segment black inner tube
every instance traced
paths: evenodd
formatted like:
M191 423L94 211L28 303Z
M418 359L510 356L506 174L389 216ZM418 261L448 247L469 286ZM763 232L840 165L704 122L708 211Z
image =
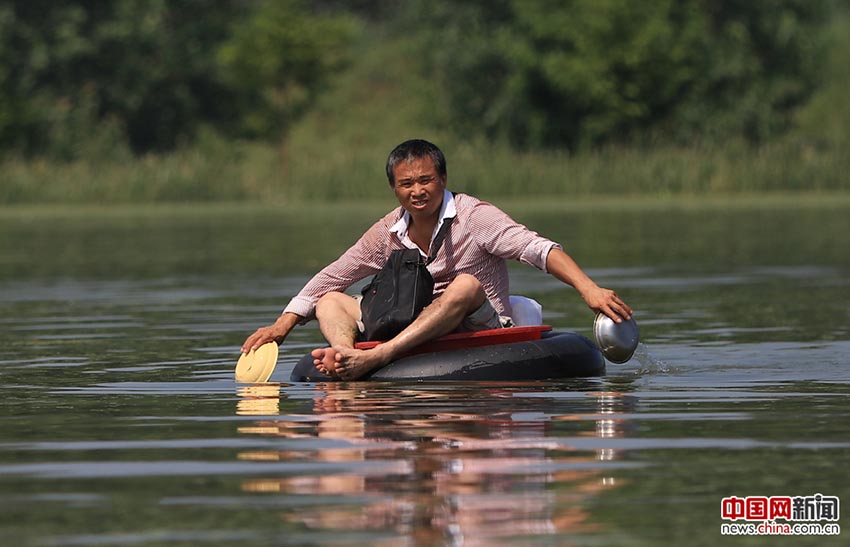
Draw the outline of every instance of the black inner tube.
M605 372L605 360L598 348L585 337L573 332L545 332L541 339L512 343L417 354L399 359L361 379L375 381L443 380L461 381L520 381L602 376ZM292 382L315 382L340 381L318 371L313 364L313 357L308 353L295 366L290 377Z

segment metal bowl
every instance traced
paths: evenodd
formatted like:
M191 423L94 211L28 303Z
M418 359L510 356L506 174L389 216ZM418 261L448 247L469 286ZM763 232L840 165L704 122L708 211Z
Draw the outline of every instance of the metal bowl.
M617 323L600 311L596 316L593 327L595 340L606 359L616 364L626 363L632 356L638 346L639 338L639 331L634 318Z

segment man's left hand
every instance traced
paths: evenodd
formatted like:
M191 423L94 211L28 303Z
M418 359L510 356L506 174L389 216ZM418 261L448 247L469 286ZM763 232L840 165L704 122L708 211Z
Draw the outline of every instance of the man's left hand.
M612 290L596 286L585 292L582 296L589 307L596 313L602 312L613 320L618 323L631 318L632 309Z

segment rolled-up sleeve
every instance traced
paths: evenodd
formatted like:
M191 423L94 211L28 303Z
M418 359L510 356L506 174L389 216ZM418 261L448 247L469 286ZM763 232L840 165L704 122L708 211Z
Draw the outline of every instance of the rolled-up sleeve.
M520 262L532 265L545 272L548 273L547 264L548 255L553 248L562 249L561 245L545 238L539 236L526 246L522 254L519 258Z
M477 244L493 255L508 259L518 260L523 263L531 265L543 271L547 271L546 263L549 252L554 248L562 248L559 244L544 237L515 221L508 215L496 207L486 202L479 202L470 217L470 228L475 237Z
M299 294L291 299L283 311L283 313L294 313L302 318L298 323L303 324L315 318L315 304L318 299L307 296L303 296Z
M302 317L302 324L314 319L316 304L321 297L330 292L343 292L359 281L378 272L386 261L387 237L389 233L383 219L374 224L362 237L335 261L318 272L287 305L283 311L296 314Z

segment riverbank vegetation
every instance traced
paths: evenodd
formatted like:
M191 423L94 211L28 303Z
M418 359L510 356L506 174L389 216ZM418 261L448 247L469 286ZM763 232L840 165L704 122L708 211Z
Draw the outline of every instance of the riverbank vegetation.
M711 3L715 11L706 11L700 2L650 2L651 8L632 13L620 2L578 2L574 8L539 13L536 2L463 3L439 2L427 13L419 2L408 1L400 11L394 2L223 2L205 18L185 17L192 4L122 0L97 13L66 2L50 9L43 29L18 1L0 10L0 37L0 203L131 203L208 201L299 202L307 200L340 201L387 198L383 164L390 149L403 139L420 136L435 141L447 152L451 187L486 197L701 195L765 192L838 192L850 190L850 104L845 98L850 82L850 22L844 2L796 2Z

